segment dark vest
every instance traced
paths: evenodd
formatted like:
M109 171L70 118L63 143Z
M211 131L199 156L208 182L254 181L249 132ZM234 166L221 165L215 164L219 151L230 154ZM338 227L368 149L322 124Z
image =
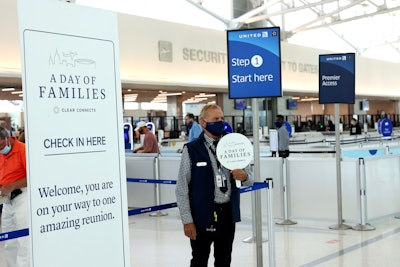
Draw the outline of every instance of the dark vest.
M191 162L191 180L189 184L189 191L191 210L194 222L198 228L206 228L212 225L214 220L214 191L215 187L214 182L214 173L207 149L205 144L204 131L198 138L187 144L188 151ZM231 176L231 198L233 222L240 222L240 190L235 185L235 183Z

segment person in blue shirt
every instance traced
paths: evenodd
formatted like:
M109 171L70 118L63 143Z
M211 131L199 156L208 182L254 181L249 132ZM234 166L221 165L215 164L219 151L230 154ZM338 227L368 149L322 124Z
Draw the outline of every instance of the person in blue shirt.
M188 113L185 118L185 122L188 127L189 134L188 135L188 142L190 142L199 137L199 136L203 131L202 127L197 123L192 113Z

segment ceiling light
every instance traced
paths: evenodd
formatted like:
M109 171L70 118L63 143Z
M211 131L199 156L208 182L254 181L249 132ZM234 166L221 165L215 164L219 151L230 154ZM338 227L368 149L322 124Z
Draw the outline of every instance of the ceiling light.
M214 97L217 95L215 94L210 94L200 93L199 95L195 95L195 98L199 98L210 97Z
M2 91L13 91L16 89L14 88L3 88Z
M125 94L124 97L124 101L127 102L135 102L138 96L138 94Z
M182 95L182 93L160 93L159 96L177 96Z
M23 93L22 89L21 91L12 91L11 94L19 94Z

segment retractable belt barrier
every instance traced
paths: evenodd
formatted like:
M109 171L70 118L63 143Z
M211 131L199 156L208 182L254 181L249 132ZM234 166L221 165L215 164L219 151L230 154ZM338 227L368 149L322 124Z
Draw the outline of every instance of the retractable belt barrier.
M164 204L163 205L147 207L131 210L128 211L128 216L130 216L162 210L177 207L177 203ZM0 233L0 242L21 237L29 235L29 228L19 230L2 233ZM127 178L127 182L145 183L154 184L176 184L176 180L159 180L140 178ZM240 193L244 193L253 191L268 187L268 183L255 182L253 186L242 188L240 189Z

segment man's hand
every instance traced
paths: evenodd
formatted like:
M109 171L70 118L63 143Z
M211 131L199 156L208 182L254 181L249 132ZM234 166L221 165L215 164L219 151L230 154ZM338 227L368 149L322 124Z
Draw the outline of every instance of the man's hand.
M242 181L242 182L247 180L248 176L246 172L244 170L240 169L235 169L231 171L231 173L233 177L234 180L237 180Z
M197 233L196 232L196 228L194 223L187 223L189 224L184 224L184 232L185 236L186 236L193 240L196 240Z

